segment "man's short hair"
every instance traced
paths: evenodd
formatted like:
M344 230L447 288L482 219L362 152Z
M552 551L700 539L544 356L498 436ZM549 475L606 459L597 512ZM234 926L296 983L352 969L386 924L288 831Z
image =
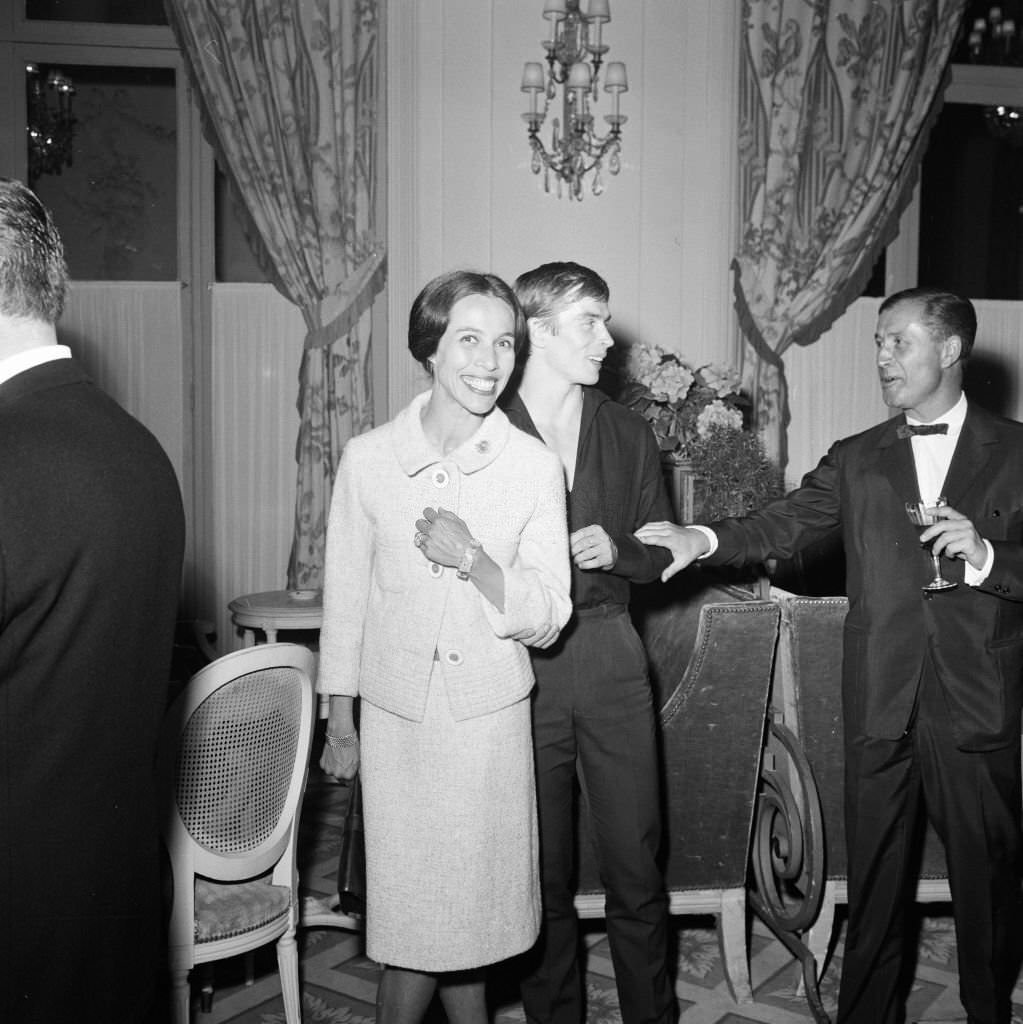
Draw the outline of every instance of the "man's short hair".
M608 302L609 288L604 279L593 270L573 262L550 262L542 265L519 276L515 283L515 292L527 319L535 317L553 324L558 313L568 305L583 298L591 298L601 302Z
M0 178L0 312L6 316L40 320L55 325L63 313L68 281L68 273L61 239L50 214L33 192L18 180Z
M897 292L885 298L878 310L880 315L901 302L914 302L922 305L923 313L921 321L935 340L943 340L952 335L960 336L962 344L959 360L966 361L972 349L977 331L977 320L975 308L970 300L940 288L928 286L920 286Z

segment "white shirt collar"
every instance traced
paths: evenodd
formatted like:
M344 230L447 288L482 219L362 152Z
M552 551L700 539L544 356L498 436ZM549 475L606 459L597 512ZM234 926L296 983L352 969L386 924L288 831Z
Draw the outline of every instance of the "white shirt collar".
M72 354L69 347L58 344L48 344L29 348L0 360L0 384L23 372L48 362L59 359L71 358Z
M949 434L958 434L964 422L967 409L967 402L965 393L961 392L959 399L955 405L943 415L931 421L927 424L942 423L949 425ZM906 416L906 423L912 425L921 425L924 421Z

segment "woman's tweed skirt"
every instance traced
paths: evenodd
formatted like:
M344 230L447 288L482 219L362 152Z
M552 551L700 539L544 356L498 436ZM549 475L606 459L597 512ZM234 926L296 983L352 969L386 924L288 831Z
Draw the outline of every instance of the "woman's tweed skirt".
M462 970L496 962L526 951L537 939L540 917L537 825L529 698L483 717L454 721L449 708L441 662L434 663L424 721L408 721L362 700L360 726L367 871L366 953L382 964L429 972Z

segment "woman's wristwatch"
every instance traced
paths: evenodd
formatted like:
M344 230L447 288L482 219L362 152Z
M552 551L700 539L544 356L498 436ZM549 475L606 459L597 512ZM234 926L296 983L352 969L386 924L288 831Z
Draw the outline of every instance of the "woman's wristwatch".
M467 545L456 570L456 575L459 580L468 580L474 566L477 554L482 545L478 540L472 538Z

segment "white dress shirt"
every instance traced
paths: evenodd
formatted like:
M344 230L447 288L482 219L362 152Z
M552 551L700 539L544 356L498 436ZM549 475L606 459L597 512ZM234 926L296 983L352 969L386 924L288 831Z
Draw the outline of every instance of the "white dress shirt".
M958 401L947 413L927 424L948 424L947 434L914 435L910 438L921 500L928 507L933 506L937 498L943 494L944 482L958 442L967 411L966 395L961 393ZM976 586L983 582L992 569L994 555L993 546L982 537L988 555L981 570L973 569L969 562L965 562L964 581L967 585ZM922 425L921 421L906 416L907 425Z

